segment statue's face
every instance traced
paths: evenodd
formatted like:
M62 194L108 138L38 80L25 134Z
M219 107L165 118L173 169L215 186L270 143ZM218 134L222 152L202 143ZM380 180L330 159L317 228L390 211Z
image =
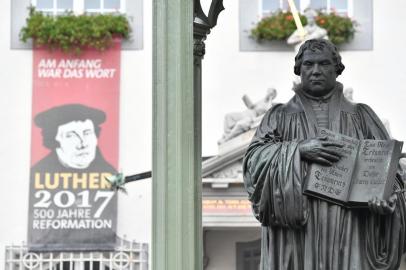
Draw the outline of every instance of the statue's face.
M309 94L316 97L325 95L329 93L334 87L336 83L336 78L337 76L333 59L331 54L328 50L318 51L314 52L310 50L304 51L302 62L300 73L301 73L301 79L304 92L305 91Z
M307 10L305 13L305 14L307 21L308 24L313 24L315 23L315 19L317 16L317 12L314 10Z
M310 24L314 24L315 21L315 17L312 15L310 15L306 17L307 19L307 23Z

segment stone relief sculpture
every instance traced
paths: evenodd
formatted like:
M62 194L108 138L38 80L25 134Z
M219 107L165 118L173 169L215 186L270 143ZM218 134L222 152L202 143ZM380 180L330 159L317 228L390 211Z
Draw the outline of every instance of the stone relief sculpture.
M252 128L252 126L256 121L258 117L263 115L268 110L272 107L272 103L276 96L277 92L275 88L269 88L265 97L259 101L254 104L246 94L242 98L245 105L248 109L241 112L234 112L226 114L224 120L224 133L222 137L218 142L219 146L220 145L229 140L248 130Z
M306 35L304 36L300 35L299 31L297 30L291 34L291 36L287 39L287 43L290 45L294 45L295 46L295 50L297 53L300 47L306 40L315 39L328 39L328 35L326 30L323 28L319 27L316 23L315 19L317 15L316 11L312 9L307 9L304 14L306 16L307 20L307 24L304 28Z
M242 178L242 161L237 161L239 162L235 162L223 168L222 169L222 170L216 172L210 175L210 177L215 178Z
M404 192L404 184L399 175L399 170L395 177L392 194L388 200L370 199L368 207L360 209L348 208L314 197L303 195L304 180L310 164L315 163L331 166L341 158L339 148L343 145L319 136L317 130L321 128L328 128L334 132L360 139L388 140L389 136L382 122L368 105L349 102L343 95L343 85L335 80L344 70L340 55L336 47L328 39L307 40L300 48L295 58L294 72L301 77L301 83L295 90L295 94L291 100L285 104L274 104L262 119L245 155L243 166L243 174L245 185L255 216L262 226L261 264L259 270L391 270L398 269L405 250L406 238L406 200Z

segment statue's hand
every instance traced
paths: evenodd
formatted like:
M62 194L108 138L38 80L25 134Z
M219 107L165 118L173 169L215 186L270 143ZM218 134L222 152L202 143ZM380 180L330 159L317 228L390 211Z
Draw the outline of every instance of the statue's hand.
M327 140L327 136L318 137L301 141L299 144L299 151L302 159L311 162L318 163L322 165L331 166L335 162L339 161L342 156L341 152L336 148L341 148L345 145L336 141Z
M386 201L387 200L380 200L376 197L372 198L368 203L368 206L371 212L382 215L392 214L394 212L396 205L397 200L397 196L398 195L394 194Z

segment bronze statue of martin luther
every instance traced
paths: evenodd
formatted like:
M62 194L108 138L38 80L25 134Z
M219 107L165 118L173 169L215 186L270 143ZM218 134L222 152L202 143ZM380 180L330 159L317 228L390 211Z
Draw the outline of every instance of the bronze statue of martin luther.
M329 40L317 39L306 41L300 48L295 58L294 73L301 76L301 83L295 89L295 95L288 103L274 105L265 115L245 155L243 166L245 187L248 192L255 216L262 223L262 241L261 270L387 270L398 269L405 247L406 208L403 183L397 174L393 190L393 194L388 201L371 198L368 209L351 209L316 198L303 195L303 182L310 164L317 163L329 166L340 160L340 143L318 136L317 128L327 128L336 132L359 139L385 140L390 138L384 126L371 108L364 104L353 104L343 96L343 86L335 79L345 70L337 49Z

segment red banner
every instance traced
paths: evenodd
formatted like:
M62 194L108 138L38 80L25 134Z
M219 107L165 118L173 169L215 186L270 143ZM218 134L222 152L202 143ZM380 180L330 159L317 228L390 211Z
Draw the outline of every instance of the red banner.
M120 43L116 43L114 47L104 52L86 50L79 56L39 49L34 50L33 67L32 128L30 194L28 241L31 250L110 250L114 248L115 239L117 198L109 189L109 183L105 180L106 176L116 173L118 162L119 98L120 80Z

